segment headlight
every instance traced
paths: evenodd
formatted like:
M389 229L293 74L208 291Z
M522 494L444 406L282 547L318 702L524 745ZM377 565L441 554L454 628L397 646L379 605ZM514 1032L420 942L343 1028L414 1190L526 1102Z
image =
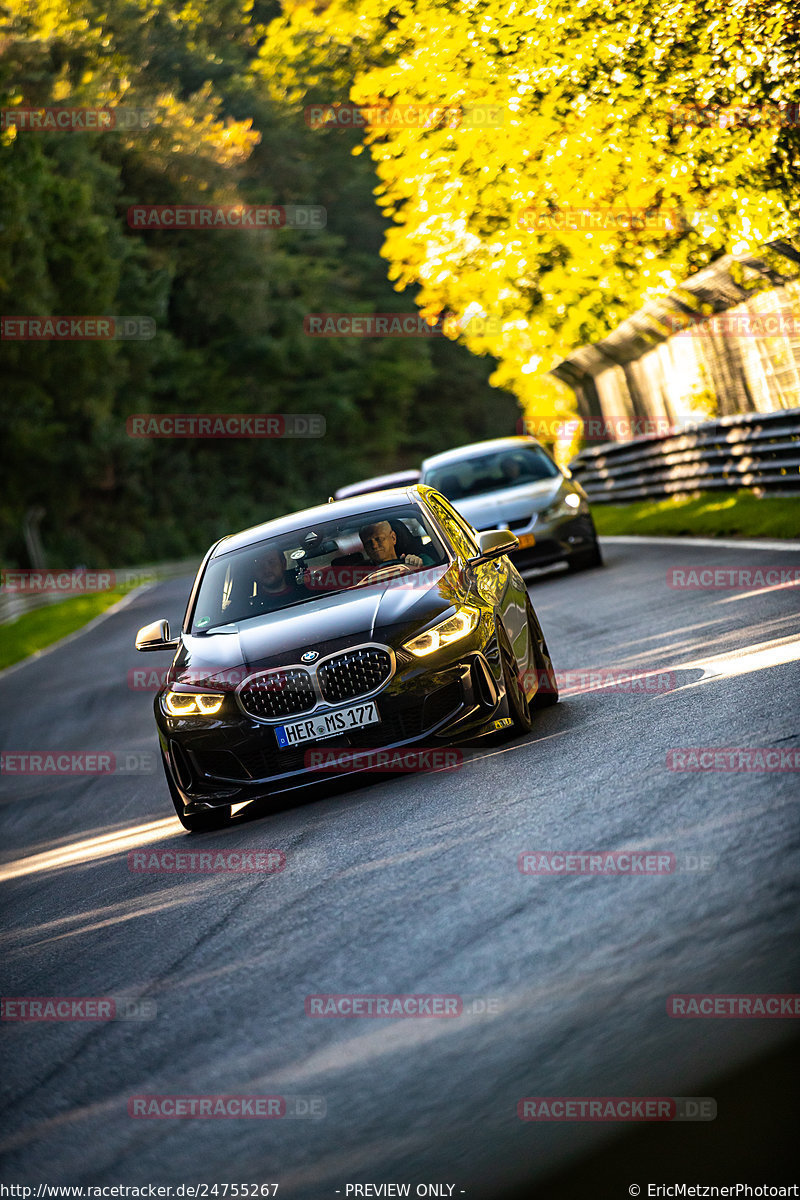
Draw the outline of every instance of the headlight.
M426 656L468 635L478 624L480 614L477 609L466 606L438 625L406 643L405 648L417 657Z
M575 515L580 508L582 503L581 497L576 493L571 492L563 496L561 500L542 511L540 517L546 520L550 520L560 516L571 515Z
M200 693L186 693L169 690L164 697L164 705L168 713L174 716L187 716L212 715L219 711L224 701L225 695Z

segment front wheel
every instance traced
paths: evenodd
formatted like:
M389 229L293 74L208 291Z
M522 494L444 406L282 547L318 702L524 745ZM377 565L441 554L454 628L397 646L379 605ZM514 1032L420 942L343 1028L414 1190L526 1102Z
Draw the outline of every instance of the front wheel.
M173 782L169 768L162 752L162 762L171 799L177 815L182 825L187 831L198 833L211 831L224 827L229 821L231 817L231 805L223 806L204 812L193 814L187 814L182 799Z
M558 684L546 641L534 615L532 607L528 598L528 630L534 658L538 687L536 694L530 702L530 707L536 710L554 705L559 701Z
M604 565L602 554L593 523L592 528L594 536L593 544L587 549L581 550L569 557L568 566L571 571L578 571L586 569L598 568Z
M179 820L185 829L190 832L199 833L213 831L224 827L231 819L231 805L219 807L205 812L194 814L178 813Z
M504 686L508 702L509 715L513 723L513 734L526 734L532 729L532 717L524 686L520 678L513 652L508 646L505 637L501 642L501 652L503 667Z

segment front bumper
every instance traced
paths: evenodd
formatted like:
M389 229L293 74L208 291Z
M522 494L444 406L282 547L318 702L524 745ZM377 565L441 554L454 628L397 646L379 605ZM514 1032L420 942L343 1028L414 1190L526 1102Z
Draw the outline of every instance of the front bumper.
M330 775L309 763L310 751L322 749L351 752L389 750L424 744L441 745L491 732L491 719L505 713L500 657L493 631L488 640L479 627L448 660L446 650L431 664L398 652L395 673L383 688L369 698L376 703L381 722L341 734L280 749L273 724L243 715L231 694L215 718L174 718L163 712L160 693L154 705L162 752L171 787L189 815L222 805L240 804L275 791L287 790ZM344 704L325 706L326 712L361 702L356 698ZM370 769L356 765L347 774Z
M566 561L591 549L596 545L596 532L591 516L588 512L542 521L536 513L532 520L524 524L508 525L517 538L532 533L536 540L533 546L516 549L509 555L518 569L541 567Z

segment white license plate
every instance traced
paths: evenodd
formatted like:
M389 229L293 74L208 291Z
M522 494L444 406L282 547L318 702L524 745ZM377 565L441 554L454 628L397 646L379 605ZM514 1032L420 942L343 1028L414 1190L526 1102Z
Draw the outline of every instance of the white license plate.
M279 748L287 748L303 743L338 735L363 726L381 722L375 701L318 715L275 727L276 736Z

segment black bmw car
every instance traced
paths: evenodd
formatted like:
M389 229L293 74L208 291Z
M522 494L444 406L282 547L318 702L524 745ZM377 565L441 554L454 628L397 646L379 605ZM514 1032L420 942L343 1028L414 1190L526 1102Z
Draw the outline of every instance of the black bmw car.
M442 746L504 732L511 735L531 729L532 709L557 702L558 689L545 639L520 575L507 556L517 541L507 529L476 533L440 493L422 485L361 496L299 512L221 539L207 553L194 582L180 636L171 641L167 621L158 621L140 630L135 643L140 651L174 650L174 660L154 706L167 784L183 827L198 832L227 821L233 805L306 784L320 774L320 747L345 751L354 771L369 770L376 751Z

